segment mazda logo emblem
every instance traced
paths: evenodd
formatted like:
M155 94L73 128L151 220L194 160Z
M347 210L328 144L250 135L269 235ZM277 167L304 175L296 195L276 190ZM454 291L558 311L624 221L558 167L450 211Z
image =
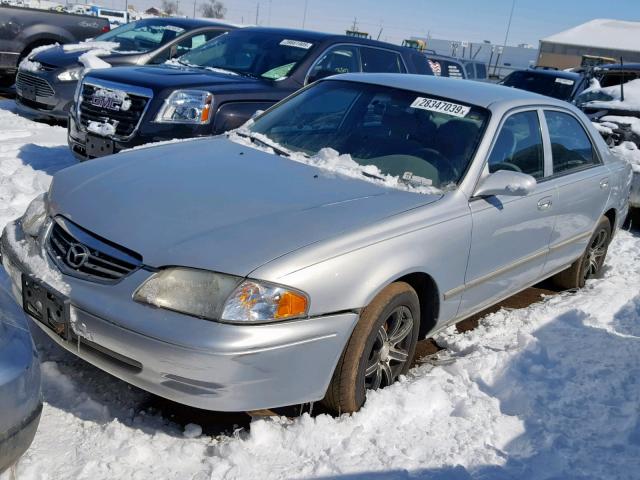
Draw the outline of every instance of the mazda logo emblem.
M89 249L83 245L78 243L73 243L69 248L66 255L66 261L69 266L73 268L78 269L82 267L87 261L89 257L90 253Z

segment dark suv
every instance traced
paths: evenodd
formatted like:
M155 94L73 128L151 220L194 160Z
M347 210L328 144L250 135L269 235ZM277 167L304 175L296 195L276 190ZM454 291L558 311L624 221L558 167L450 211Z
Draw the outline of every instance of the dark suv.
M16 80L16 101L19 113L34 119L66 121L72 104L78 80L82 77L85 67L82 62L87 53L93 50L110 50L101 52L99 59L108 66L158 64L185 53L198 46L235 27L225 24L203 19L165 18L149 18L123 25L88 42L53 47L29 56L28 69L21 65Z
M266 109L303 86L323 77L346 72L383 72L432 74L421 53L411 49L371 40L309 31L253 27L234 30L218 37L167 65L140 67L124 67L92 71L85 76L78 90L76 105L71 111L68 132L68 143L75 155L83 159L102 156L144 143L217 134L241 126L257 111Z
M533 92L569 102L573 102L576 96L586 89L589 85L590 77L581 72L575 72L535 68L531 68L524 70L518 70L511 73L500 82L503 85Z

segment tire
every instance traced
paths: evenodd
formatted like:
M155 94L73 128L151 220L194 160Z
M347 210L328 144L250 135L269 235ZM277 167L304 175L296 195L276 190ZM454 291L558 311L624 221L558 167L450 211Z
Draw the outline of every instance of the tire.
M363 309L358 322L337 365L323 402L327 408L338 414L356 412L364 403L367 389L383 388L391 384L401 375L406 374L412 364L420 327L420 305L418 296L413 288L405 282L394 282L381 291L368 306Z
M601 270L604 263L611 238L612 228L609 219L603 216L600 220L593 234L583 255L577 260L567 269L552 277L553 282L558 286L564 289L573 289L582 288L585 284L587 280L597 275Z

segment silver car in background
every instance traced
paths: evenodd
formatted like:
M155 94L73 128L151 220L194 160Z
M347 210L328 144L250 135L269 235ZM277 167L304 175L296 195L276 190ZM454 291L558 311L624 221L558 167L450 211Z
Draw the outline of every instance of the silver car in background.
M39 422L42 406L40 368L37 353L33 343L26 319L15 304L7 288L10 284L6 274L0 271L0 443L0 474L13 465L29 447L35 435Z
M1 243L4 265L13 278L18 300L41 328L60 345L106 371L144 389L185 404L212 410L251 410L323 400L335 412L354 412L364 403L366 390L385 387L409 370L418 339L432 334L550 276L565 288L578 288L601 270L611 237L627 214L630 166L612 157L605 144L581 112L565 102L495 85L409 75L347 74L313 83L256 118L250 125L228 135L130 151L66 169L55 175L49 194L35 200L23 218L6 226ZM38 306L48 300L46 312Z

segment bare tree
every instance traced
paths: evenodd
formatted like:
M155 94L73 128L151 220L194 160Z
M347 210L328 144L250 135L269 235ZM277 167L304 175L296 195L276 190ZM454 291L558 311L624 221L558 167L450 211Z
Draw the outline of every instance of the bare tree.
M227 10L222 1L214 0L208 0L208 3L201 5L200 9L203 17L210 18L222 19L225 15Z
M162 0L161 5L161 9L168 15L173 15L178 14L178 4L176 0Z

